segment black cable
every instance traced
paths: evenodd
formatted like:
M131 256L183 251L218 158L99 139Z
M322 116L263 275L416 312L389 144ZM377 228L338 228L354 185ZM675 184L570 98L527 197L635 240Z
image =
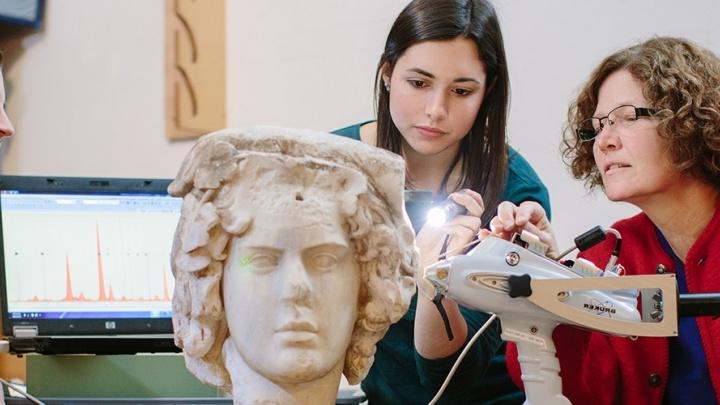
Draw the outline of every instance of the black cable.
M445 309L442 304L442 301L444 297L439 291L432 300L439 312L442 318L448 336L448 340L451 341L455 338L454 337L449 320L449 318ZM449 243L449 235L446 235L443 242L438 258L443 257L446 253Z
M442 304L442 301L444 297L439 291L435 296L432 301L435 305L439 312L443 320L447 335L448 335L448 340L451 341L455 338L454 337L449 320L449 318L445 309Z
M443 242L440 252L438 256L438 260L444 256L445 256L449 243L449 241L450 235L446 235Z

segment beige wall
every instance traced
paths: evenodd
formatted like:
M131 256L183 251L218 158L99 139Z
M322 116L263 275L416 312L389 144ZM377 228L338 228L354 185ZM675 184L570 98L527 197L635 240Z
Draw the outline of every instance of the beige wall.
M47 2L44 31L23 38L23 51L5 74L13 89L8 108L18 134L0 150L2 173L9 174L43 175L172 177L192 142L170 142L164 137L163 2L159 0L51 0ZM596 224L605 225L635 210L606 202L602 196L586 196L581 184L569 178L558 155L559 132L569 99L594 65L608 52L654 34L685 35L720 54L720 1L697 0L680 3L674 0L609 0L597 3L568 0L496 0L508 49L512 86L512 104L509 141L527 157L550 188L556 227L563 248L574 235ZM344 0L266 1L228 0L228 126L270 124L328 130L372 117L372 82L376 63L392 19L404 5L406 0Z

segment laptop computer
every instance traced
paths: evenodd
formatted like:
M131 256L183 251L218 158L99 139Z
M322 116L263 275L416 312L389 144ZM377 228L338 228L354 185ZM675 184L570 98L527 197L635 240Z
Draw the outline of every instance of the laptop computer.
M18 354L33 352L48 354L88 353L95 354L129 354L141 352L177 352L172 336L171 303L174 281L170 268L170 254L174 231L179 218L182 200L167 195L168 179L71 178L67 177L0 176L0 304L4 335L9 339L11 352Z

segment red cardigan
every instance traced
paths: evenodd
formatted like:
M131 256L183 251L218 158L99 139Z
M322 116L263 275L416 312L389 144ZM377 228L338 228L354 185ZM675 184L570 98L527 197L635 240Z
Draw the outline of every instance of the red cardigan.
M669 351L668 338L641 337L636 340L580 330L566 326L558 326L553 336L561 366L561 375L563 382L563 393L575 404L662 404L669 373ZM656 234L654 225L645 214L641 214L618 222L612 226L621 233L623 241L619 262L625 267L627 274L655 274L659 265L663 265L667 271L674 272L673 260L664 251ZM720 204L711 221L688 252L685 262L685 274L689 292L720 292ZM720 404L720 318L698 317L697 323L717 400ZM614 237L608 237L606 241L581 255L603 269L614 244ZM507 358L508 370L515 383L522 387L516 345L509 343L507 347Z

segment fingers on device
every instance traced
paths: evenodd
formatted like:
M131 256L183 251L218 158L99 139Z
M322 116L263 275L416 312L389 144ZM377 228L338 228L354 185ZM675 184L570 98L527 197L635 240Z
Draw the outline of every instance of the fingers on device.
M465 255L451 257L425 269L424 279L434 286L436 294L448 297L467 307L497 314L502 324L502 339L516 342L528 404L571 404L562 394L559 363L552 338L553 329L561 323L621 336L678 336L677 284L674 274L633 276L623 276L622 266L615 264L619 250L619 233L612 229L617 239L616 248L606 270L601 270L589 261L582 259L565 263L546 256L549 247L527 231L509 241L491 235ZM641 303L642 313L638 308L638 299Z

